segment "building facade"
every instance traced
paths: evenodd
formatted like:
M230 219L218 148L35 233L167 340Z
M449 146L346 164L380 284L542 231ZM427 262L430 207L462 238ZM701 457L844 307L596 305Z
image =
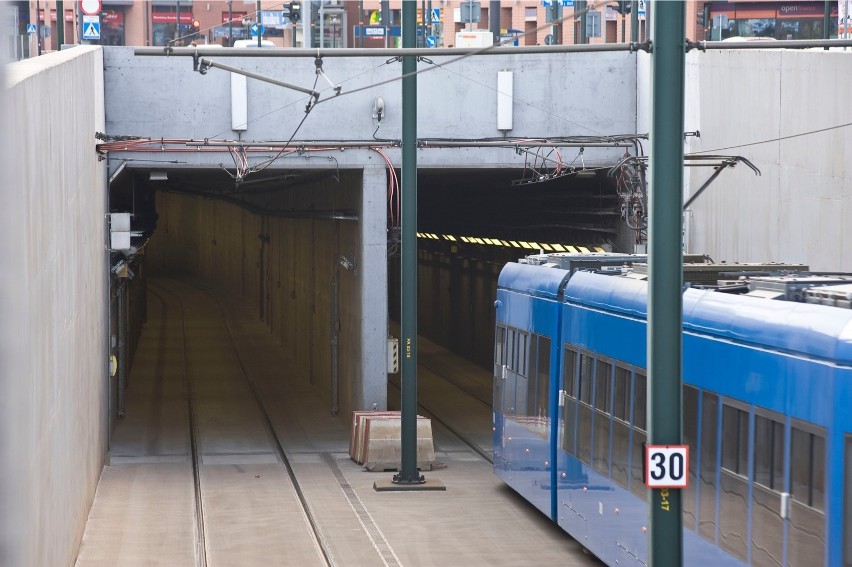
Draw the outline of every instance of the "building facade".
M82 13L81 3L70 0L23 0L6 5L15 13L18 36L11 39L15 58L61 49L61 44L85 43L141 46L201 44L233 45L236 40L252 39L258 26L263 37L282 47L392 47L400 44L401 0L384 3L377 0L333 0L298 2L301 18L294 24L289 17L291 2L244 0L101 0L102 9L92 27L93 17ZM577 42L580 22L575 16L579 1L561 0L562 26L550 24L550 9L539 0L479 1L478 21L467 22L467 0L432 0L418 2L418 46L454 47L456 34L468 30L489 30L491 11L499 8L499 30L490 30L505 42L519 46ZM725 39L731 37L769 37L777 39L823 39L826 5L828 9L829 37L838 37L838 15L844 13L848 0L809 0L730 2L687 1L687 36L691 39ZM645 1L623 2L613 1L587 3L586 32L588 43L616 43L631 39L631 15L624 8L629 4L639 12L639 41L648 37L650 13L655 3ZM62 12L62 35L57 24L57 5Z

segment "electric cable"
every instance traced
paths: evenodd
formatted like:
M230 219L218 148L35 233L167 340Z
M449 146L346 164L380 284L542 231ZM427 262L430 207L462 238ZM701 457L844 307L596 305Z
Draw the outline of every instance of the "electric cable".
M318 104L337 99L343 96L349 95L401 80L453 64L473 56L479 55L485 53L502 46L510 41L515 41L515 36L501 41L493 45L483 47L441 63L433 63L433 66L420 69L407 73L382 81L340 93L338 96L330 99L325 99L317 101ZM552 21L520 35L522 37L537 33L542 30L548 29L569 19L575 19L580 16L593 10L599 5L603 5L603 2L589 2L584 10L577 11L567 16Z
M726 147L690 152L692 154L696 154L711 153L733 149L737 149L747 147L769 143L777 142L804 136L835 130L852 126L852 122L841 124L820 129L770 139Z

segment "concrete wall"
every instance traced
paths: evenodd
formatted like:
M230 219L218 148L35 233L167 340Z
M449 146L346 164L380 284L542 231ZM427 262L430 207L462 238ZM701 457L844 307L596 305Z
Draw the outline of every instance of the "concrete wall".
M743 262L769 261L810 264L811 269L852 271L852 233L844 229L852 220L852 160L852 127L829 128L850 123L849 94L852 90L852 52L833 51L753 50L690 52L687 57L686 113L685 130L700 130L700 138L686 137L685 151L744 156L763 172L758 178L744 164L723 172L692 206L686 214L688 251L710 254L716 260ZM692 195L711 173L708 169L687 169L685 195ZM647 65L640 67L640 129L647 121ZM795 135L822 129L827 131L803 136Z
M103 463L107 436L107 269L105 249L106 168L94 152L95 132L104 128L102 53L99 47L79 47L71 50L7 65L2 108L3 134L9 137L3 156L4 183L0 196L0 382L0 437L1 537L0 563L4 565L71 565L74 561Z
M619 53L541 54L472 57L438 68L420 62L419 69L430 69L418 76L418 136L422 138L479 138L504 136L497 128L497 71L514 70L514 128L507 135L525 137L626 134L635 132L635 106L627 102L636 90L636 54ZM236 139L238 134L231 129L230 73L213 68L205 76L193 71L191 57L135 57L132 48L105 47L105 66L108 134L161 138ZM377 95L385 101L385 117L375 137L395 140L401 137L401 96L401 63L386 63L384 57L326 58L322 67L331 81L342 86L342 95L335 97L327 82L315 72L314 56L307 49L305 58L210 58L303 87L315 87L322 92L319 104L309 113L294 140L372 140L376 125L370 114ZM307 95L248 78L248 125L242 140L288 140L304 116ZM511 149L426 149L418 152L418 167L523 167L525 158ZM188 165L230 165L228 154L158 153L156 160L173 159ZM342 167L382 164L377 156L364 149L333 154ZM586 148L585 164L615 163L624 150ZM400 164L399 150L387 150L396 167ZM112 157L151 158L147 155L115 153ZM353 91L385 81L391 82L357 92ZM435 56L435 63L447 62L451 58ZM280 166L292 166L293 160L284 160Z

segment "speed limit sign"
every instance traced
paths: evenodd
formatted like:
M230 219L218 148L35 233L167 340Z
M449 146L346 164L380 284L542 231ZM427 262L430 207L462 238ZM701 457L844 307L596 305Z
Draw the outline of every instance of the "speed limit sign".
M646 476L645 483L648 488L675 488L682 489L687 488L689 475L689 447L685 445L646 445Z

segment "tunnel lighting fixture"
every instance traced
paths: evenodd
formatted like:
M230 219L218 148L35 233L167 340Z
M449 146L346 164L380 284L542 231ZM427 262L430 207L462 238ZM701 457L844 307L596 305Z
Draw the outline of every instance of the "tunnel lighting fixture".
M513 71L498 71L497 78L497 130L505 134L513 128Z
M385 112L385 105L381 96L377 96L374 101L372 109L372 118L377 121L377 124L381 122L384 116Z
M151 171L149 174L149 181L168 181L168 175L166 171Z

